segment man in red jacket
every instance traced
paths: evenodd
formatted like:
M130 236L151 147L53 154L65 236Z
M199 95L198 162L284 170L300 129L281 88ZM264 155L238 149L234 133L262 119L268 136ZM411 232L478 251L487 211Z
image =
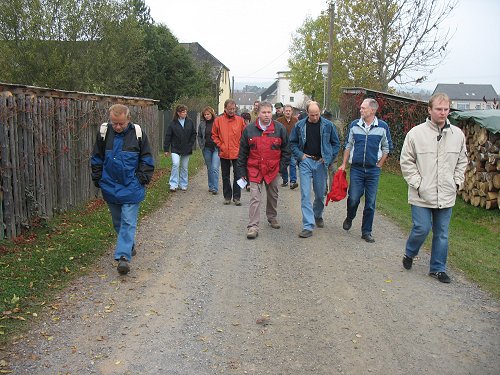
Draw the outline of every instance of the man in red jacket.
M212 138L219 150L223 186L224 204L229 205L232 199L236 206L241 206L240 198L241 196L241 189L237 183L235 166L238 155L241 135L246 125L242 117L236 115L236 102L232 99L227 99L224 104L224 113L215 119L212 129ZM231 164L233 167L233 182L231 187L230 174Z
M281 123L272 120L272 104L268 102L261 102L259 108L259 115L256 121L248 125L243 132L240 144L236 170L239 177L247 181L250 185L249 221L247 227L247 239L253 239L258 236L260 216L260 210L263 182L266 189L267 202L266 207L266 216L272 228L279 229L280 225L277 220L277 208L279 176L279 171L286 167L290 159L290 153L286 128Z

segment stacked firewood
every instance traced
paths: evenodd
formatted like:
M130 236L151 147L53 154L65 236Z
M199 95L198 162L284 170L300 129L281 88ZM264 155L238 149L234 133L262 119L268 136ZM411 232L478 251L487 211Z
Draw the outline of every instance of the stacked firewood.
M462 198L474 206L479 206L488 209L500 208L500 198L499 194L500 184L500 134L494 134L474 122L467 122L463 121L460 125L466 137L468 157L469 161L465 174L465 185L461 193Z

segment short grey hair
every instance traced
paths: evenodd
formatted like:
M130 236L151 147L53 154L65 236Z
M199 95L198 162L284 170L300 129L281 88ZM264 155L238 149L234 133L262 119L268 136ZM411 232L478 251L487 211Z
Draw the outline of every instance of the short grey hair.
M266 107L271 108L272 111L273 106L270 102L266 101L262 101L264 102L260 102L259 109L259 113L263 107Z
M367 101L369 106L377 111L379 107L379 105L377 101L375 99L371 98L367 98L363 101Z

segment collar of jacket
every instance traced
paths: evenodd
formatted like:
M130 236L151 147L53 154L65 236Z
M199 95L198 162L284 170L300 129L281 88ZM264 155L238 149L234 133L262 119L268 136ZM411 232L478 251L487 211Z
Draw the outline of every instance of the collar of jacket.
M453 134L453 131L451 127L451 124L447 118L446 121L446 122L442 129L440 130L437 124L433 123L430 118L427 118L426 122L429 127L439 133L440 133L449 129Z
M378 119L375 115L374 120L370 126L374 126L374 127L378 126ZM357 125L362 126L364 125L364 122L362 118L360 118L357 124Z
M263 130L260 126L260 121L258 118L255 123L254 123L257 129L263 132L263 136L265 134L270 134L274 133L275 129L274 119L271 122L266 129L267 130Z

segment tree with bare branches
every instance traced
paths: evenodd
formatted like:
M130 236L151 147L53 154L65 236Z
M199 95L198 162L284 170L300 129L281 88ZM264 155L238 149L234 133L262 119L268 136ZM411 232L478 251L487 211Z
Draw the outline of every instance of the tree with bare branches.
M378 0L371 2L360 0L337 0L334 28L335 39L333 49L329 52L328 44L323 41L328 40L328 13L324 12L316 19L308 18L294 36L290 48L289 65L291 69L292 85L294 89L302 89L308 94L322 92L322 82L317 66L319 62L326 61L329 53L333 54L334 67L333 71L332 88L334 94L336 88L344 86L363 86L387 92L390 83L406 84L423 82L436 66L440 64L447 55L447 47L451 37L449 30L443 30L443 23L457 5L458 0ZM317 81L313 86L310 81L313 76Z

